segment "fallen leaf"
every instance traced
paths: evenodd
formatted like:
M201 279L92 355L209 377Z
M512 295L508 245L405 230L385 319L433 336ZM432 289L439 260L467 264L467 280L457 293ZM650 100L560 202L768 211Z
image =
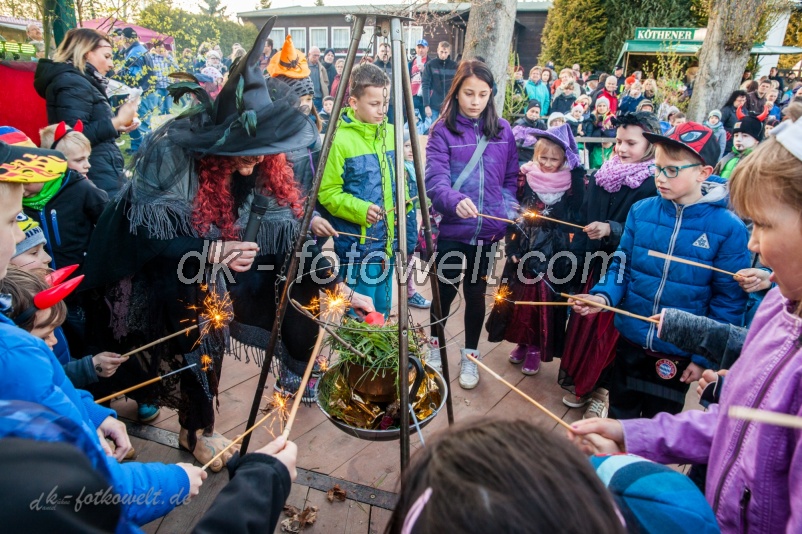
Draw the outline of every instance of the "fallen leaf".
M343 489L336 483L327 493L327 498L330 503L333 503L335 499L341 501L345 501L347 497L347 492Z
M471 401L468 399L464 399L465 404L466 406L470 406L471 405Z
M284 504L286 505L283 508L284 513L289 517L291 517L295 515L299 515L302 511L296 507L293 506L288 504Z
M314 524L317 518L317 514L318 508L315 506L311 506L304 509L304 511L300 514L299 518L301 530L308 525Z
M286 518L281 523L281 529L283 532L298 533L300 530L300 524L298 520L291 518Z

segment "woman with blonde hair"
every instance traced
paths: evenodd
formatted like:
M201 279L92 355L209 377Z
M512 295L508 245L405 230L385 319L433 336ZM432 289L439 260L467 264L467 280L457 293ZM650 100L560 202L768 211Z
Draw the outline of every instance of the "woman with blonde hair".
M73 127L79 119L84 125L83 133L93 145L90 160L91 168L87 176L96 186L113 196L121 188L124 163L122 153L115 142L119 135L136 129L137 101L130 101L122 105L115 117L106 94L108 80L105 76L113 67L113 49L106 36L97 30L86 28L70 29L56 52L53 60L43 59L39 61L35 75L34 86L38 94L46 100L48 123L55 124L63 121Z

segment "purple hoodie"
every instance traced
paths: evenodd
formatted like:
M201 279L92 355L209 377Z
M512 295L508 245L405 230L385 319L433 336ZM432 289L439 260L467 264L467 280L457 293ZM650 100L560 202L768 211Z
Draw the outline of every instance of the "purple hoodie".
M466 197L471 199L480 213L498 217L514 219L518 217L518 204L515 199L519 169L516 144L509 123L503 119L498 119L501 127L498 137L490 140L480 161L457 192L451 188L471 158L482 135L483 119L470 119L457 114L457 126L461 133L456 135L449 131L443 119L437 121L430 131L426 152L426 183L427 193L435 210L443 215L439 226L440 230L439 238L472 244L497 242L505 236L507 223L482 217L463 219L456 214L456 205Z
M742 406L802 416L802 319L793 314L793 305L775 288L766 295L751 325L742 353L725 380L720 405L711 405L709 412L694 410L675 415L661 414L653 418L623 421L627 451L663 463L709 463L705 494L715 513L723 533L747 532L772 534L802 533L802 431L768 424L739 420L726 416L730 406Z

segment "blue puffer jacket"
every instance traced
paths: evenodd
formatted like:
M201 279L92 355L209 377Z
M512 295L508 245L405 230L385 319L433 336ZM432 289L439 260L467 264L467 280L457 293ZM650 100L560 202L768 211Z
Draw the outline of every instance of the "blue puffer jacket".
M717 268L732 272L749 267L748 234L744 223L728 209L728 193L723 179L712 175L703 185L703 198L694 204L682 206L658 196L636 202L629 213L619 247L610 263L607 273L590 292L606 298L611 305L646 317L658 314L664 308L675 308L737 326L742 324L747 296L732 276L717 272L649 256L651 250L711 265ZM623 336L633 343L654 351L672 355L691 356L693 362L704 367L713 367L704 357L687 353L657 338L656 325L617 313L614 324Z
M16 326L4 315L0 314L0 400L20 400L40 404L61 415L68 417L83 428L89 439L104 457L116 491L124 496L123 511L125 517L135 524L143 525L170 512L189 492L189 480L184 470L179 466L156 463L145 464L133 462L120 464L112 457L105 457L95 430L101 422L115 412L96 404L88 392L76 390L70 382L52 352L42 340L36 338Z

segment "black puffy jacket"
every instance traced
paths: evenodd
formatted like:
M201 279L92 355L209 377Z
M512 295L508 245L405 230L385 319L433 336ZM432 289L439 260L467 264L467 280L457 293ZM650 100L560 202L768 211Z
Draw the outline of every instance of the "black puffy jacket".
M84 128L83 132L92 144L92 152L89 160L91 165L88 177L95 185L113 197L121 187L123 179L124 161L121 151L115 143L118 133L112 122L113 112L105 93L105 88L96 80L80 71L70 64L54 62L45 58L39 61L35 75L34 86L38 94L46 100L48 121L51 125L63 121L72 126L79 120L83 121Z

